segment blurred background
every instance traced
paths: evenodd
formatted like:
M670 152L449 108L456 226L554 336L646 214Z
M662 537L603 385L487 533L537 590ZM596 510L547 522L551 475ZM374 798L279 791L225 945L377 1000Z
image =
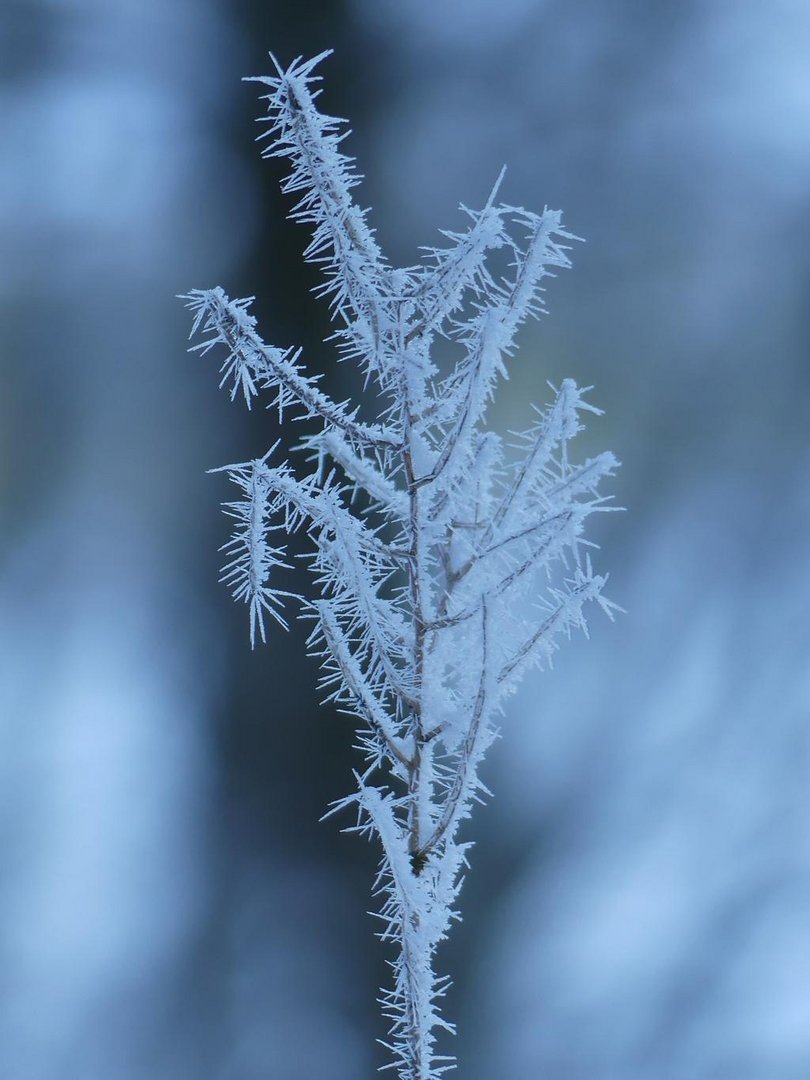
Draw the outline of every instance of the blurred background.
M612 490L628 513L598 520L598 569L611 572L609 593L628 613L563 647L553 671L533 675L513 702L483 777L496 795L468 832L477 838L459 926L438 961L456 979L447 1008L460 1027L452 1046L467 1080L805 1080L810 1073L810 424L810 7L805 0L445 0L306 0L4 0L0 14L0 918L0 1075L8 1080L359 1080L383 1062L375 994L388 975L367 909L377 851L318 816L353 784L349 721L317 707L315 663L304 660L301 627L250 653L246 616L216 583L228 485L205 469L262 453L276 435L272 417L234 405L217 389L216 360L185 355L189 318L174 295L220 283L232 296L255 294L264 337L279 345L298 343L344 397L356 388L352 371L334 364L324 312L308 293L318 278L299 261L306 235L285 222L275 163L261 163L254 143L257 92L239 78L327 47L325 107L352 120L351 147L368 179L360 193L391 259L408 265L441 228L460 228L459 202L481 207L504 161L507 202L560 208L576 234L575 268L549 285L549 316L526 331L494 419L502 427L524 426L547 381L572 375L606 411L581 437L582 456L610 447L624 463Z

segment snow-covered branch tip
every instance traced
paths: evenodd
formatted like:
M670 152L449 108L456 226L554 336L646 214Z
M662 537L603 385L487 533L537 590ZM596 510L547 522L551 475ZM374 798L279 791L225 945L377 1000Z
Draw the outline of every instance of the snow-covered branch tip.
M507 698L530 667L548 663L563 637L586 627L585 608L593 602L611 616L615 606L602 595L606 577L593 572L584 531L590 514L613 509L601 489L619 464L610 452L576 462L571 451L585 415L600 413L569 378L509 444L487 426L487 409L508 369L521 325L543 313L546 279L569 265L568 233L558 211L533 212L497 201L503 173L480 211L465 209L467 228L443 233L444 244L426 250L421 264L392 269L353 194L361 178L341 148L344 122L319 111L316 67L325 54L258 79L266 87L265 156L287 158L290 168L282 190L297 197L290 216L312 230L304 256L322 268L340 355L354 359L361 375L376 390L377 416L362 419L360 406L332 400L306 368L299 349L266 345L249 310L251 300L230 299L220 287L188 293L195 352L219 354L221 383L249 406L258 398L308 424L291 460L274 462L271 454L226 469L240 496L225 506L234 523L222 579L249 608L250 642L265 641L268 618L285 626L284 605L297 600L313 623L308 650L321 661L326 698L354 717L366 765L356 776L356 791L338 805L357 812L356 830L379 840L382 937L395 945L394 985L383 992L391 1063L402 1080L434 1080L453 1063L436 1049L439 1032L453 1030L439 1010L448 981L435 973L435 953L454 916L469 844L458 835L474 804L488 794L478 773ZM301 528L310 537L313 594L306 599L282 587L289 568L283 537ZM439 359L439 338L457 352L454 364Z

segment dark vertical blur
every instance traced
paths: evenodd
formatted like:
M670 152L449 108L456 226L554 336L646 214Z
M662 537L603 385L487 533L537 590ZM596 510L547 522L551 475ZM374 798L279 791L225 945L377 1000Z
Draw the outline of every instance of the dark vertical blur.
M240 77L327 48L325 107L352 120L351 148L368 177L359 194L394 261L406 262L460 220L456 204L481 205L503 161L509 165L503 196L516 204L561 206L575 234L574 271L549 284L549 316L528 332L493 420L514 429L550 381L573 375L608 412L583 434L583 455L610 446L625 463L615 488L628 513L600 521L598 560L628 614L565 646L554 671L537 675L514 701L486 778L497 796L469 829L479 839L463 901L465 922L440 958L457 978L450 1004L464 1076L796 1080L810 1073L809 821L810 640L808 381L810 14L803 0L704 4L535 0L364 0L225 4L210 0L7 0L0 14L0 595L0 1074L16 1080L348 1079L369 1075L382 1060L374 987L387 976L366 910L376 851L317 818L352 785L349 722L317 707L316 667L303 659L304 626L250 653L244 615L216 584L225 482L204 470L263 452L279 433L273 416L231 405L218 389L213 360L184 355L188 320L174 294L219 283L233 295L253 295L266 339L302 346L337 394L355 389L351 371L331 364L326 314L308 293L318 276L300 261L303 231L285 222L278 164L258 159L256 87Z

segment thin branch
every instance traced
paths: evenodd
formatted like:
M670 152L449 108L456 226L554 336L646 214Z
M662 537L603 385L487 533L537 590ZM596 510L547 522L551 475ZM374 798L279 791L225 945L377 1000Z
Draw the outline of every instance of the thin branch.
M220 287L209 290L194 290L185 298L196 313L193 332L201 326L214 336L194 348L206 351L219 342L229 348L229 355L222 367L227 377L234 368L234 360L240 361L235 378L244 389L246 401L256 394L256 385L271 386L276 383L311 414L320 416L324 422L341 430L360 444L387 449L395 449L400 445L396 433L379 426L363 424L318 389L314 380L303 375L295 361L300 354L287 352L266 345L255 330L255 319L246 312L246 301L231 301Z
M349 644L328 604L322 601L315 605L328 648L343 677L346 688L362 710L362 715L380 736L391 756L406 768L410 768L411 762L396 731L393 721L367 681L356 658L352 653Z

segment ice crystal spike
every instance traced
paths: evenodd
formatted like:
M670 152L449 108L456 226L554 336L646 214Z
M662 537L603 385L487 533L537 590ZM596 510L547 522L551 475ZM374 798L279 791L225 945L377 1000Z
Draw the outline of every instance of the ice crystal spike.
M361 420L359 407L331 400L306 370L299 350L265 345L246 300L232 300L220 287L188 293L197 351L219 353L222 384L249 406L258 397L316 428L296 445L298 467L269 455L226 468L241 497L225 506L235 525L222 578L249 608L250 641L265 640L267 616L283 624L285 552L277 538L303 528L311 540L312 597L299 599L313 624L307 647L321 661L326 698L356 719L367 767L355 774L356 790L329 811L355 809L354 831L377 838L382 848L377 883L383 939L394 944L393 982L380 999L391 1026L386 1046L400 1080L435 1080L454 1062L437 1051L437 1034L454 1030L439 1011L448 980L435 972L435 954L454 917L469 845L458 834L474 803L488 794L477 774L507 697L530 666L548 662L562 637L585 627L584 606L593 600L610 616L614 606L601 594L605 581L582 555L586 518L608 508L600 486L619 464L610 452L573 464L569 453L585 413L599 413L568 378L513 445L487 427L487 409L507 371L521 324L542 313L546 278L571 264L559 211L534 212L497 202L503 172L481 211L465 209L467 229L443 232L444 244L427 250L421 265L392 269L353 194L361 178L342 148L344 122L321 112L316 101L320 55L256 80L267 88L262 154L290 162L283 189L296 199L290 215L312 230L304 256L322 269L339 352L355 361L366 383L376 384L377 420ZM448 371L433 357L438 338L456 350L456 363Z

